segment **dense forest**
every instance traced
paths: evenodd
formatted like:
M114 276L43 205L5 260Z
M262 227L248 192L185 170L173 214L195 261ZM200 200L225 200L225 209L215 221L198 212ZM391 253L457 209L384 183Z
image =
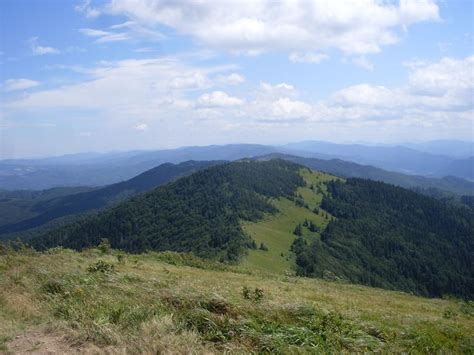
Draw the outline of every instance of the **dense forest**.
M474 213L466 207L456 207L404 189L383 183L360 179L348 179L346 183L335 181L327 183L328 193L323 200L321 207L336 217L323 232L320 239L307 243L297 238L292 248L296 254L297 270L300 275L322 277L328 274L354 282L372 286L402 290L428 296L456 295L467 298L474 298Z
M236 260L244 253L246 248L254 245L251 239L244 234L240 225L240 220L256 220L262 217L264 212L273 213L277 211L267 199L271 197L292 196L298 186L304 185L304 181L298 173L300 166L280 159L266 162L239 162L220 165L203 170L147 193L135 197L97 215L37 237L31 241L32 245L40 249L61 245L72 248L79 249L97 245L102 238L108 238L112 247L133 252L140 252L148 250L168 250L193 252L197 255L207 257L218 257L229 260Z

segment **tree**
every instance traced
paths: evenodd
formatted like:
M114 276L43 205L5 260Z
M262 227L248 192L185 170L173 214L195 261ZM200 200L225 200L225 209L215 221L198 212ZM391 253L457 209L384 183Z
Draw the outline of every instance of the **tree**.
M303 232L301 224L298 224L295 228L293 232L294 235L298 236L302 236L303 234Z

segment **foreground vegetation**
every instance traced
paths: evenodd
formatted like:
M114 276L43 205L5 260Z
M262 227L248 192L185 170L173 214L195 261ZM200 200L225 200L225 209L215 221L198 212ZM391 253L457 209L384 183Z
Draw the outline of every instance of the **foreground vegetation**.
M167 252L132 255L110 250L103 244L101 249L89 249L82 252L60 249L53 249L40 253L25 249L18 252L6 249L0 257L0 348L5 351L20 352L45 350L43 346L49 344L48 350L69 351L99 351L141 353L172 353L273 352L279 353L379 351L437 352L470 353L474 332L474 304L452 299L425 299L408 294L334 282L290 276L262 274L242 268L199 259L190 255ZM32 336L36 341L22 341Z

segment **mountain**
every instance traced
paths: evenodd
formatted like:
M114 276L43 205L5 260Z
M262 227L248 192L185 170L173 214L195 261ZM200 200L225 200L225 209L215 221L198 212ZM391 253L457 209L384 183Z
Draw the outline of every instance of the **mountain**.
M154 151L139 151L106 153L102 154L96 153L79 154L39 159L28 159L6 160L0 161L0 189L15 190L28 189L39 190L62 186L104 186L126 180L164 163L179 163L191 160L235 160L275 152L276 148L268 146L249 144L232 144L220 146L188 147L175 149Z
M272 213L277 211L267 199L273 197L292 196L298 186L302 186L305 182L298 174L299 166L285 161L241 162L216 166L180 179L172 183L131 199L101 213L69 226L45 234L32 240L34 246L41 249L58 245L79 249L97 245L101 238L108 238L112 247L135 252L142 252L148 250L162 250L191 251L200 256L219 257L229 260L236 260L242 255L246 247L251 246L251 240L243 232L239 220L253 220L261 218L265 212Z
M36 191L32 190L20 190L16 191L0 190L0 227L4 225L17 222L21 220L36 216L35 205L39 204L45 201L60 198L60 197L93 190L93 188L87 187L63 187L61 188L53 188L45 190Z
M437 140L433 141L419 143L405 143L401 145L414 149L418 151L439 155L443 155L455 158L466 158L474 156L474 142L461 141L453 140Z
M152 151L139 151L100 153L86 153L39 159L21 159L0 161L0 189L14 190L25 189L41 190L61 186L104 186L128 179L165 162L178 163L190 160L224 160L231 161L274 153L280 153L322 159L340 159L373 166L387 170L410 174L439 177L450 176L472 179L472 160L440 154L435 154L401 146L377 146L337 144L317 141L307 141L280 146L271 146L252 144L244 144L216 145L200 147L186 147L175 149Z
M458 195L474 195L474 182L468 181L464 179L454 177L432 178L415 175L411 175L388 171L378 168L372 166L364 165L338 159L334 159L326 160L314 158L307 158L285 154L275 153L270 155L254 158L257 160L265 160L278 158L288 160L315 170L326 172L330 174L342 177L354 177L384 182L410 189L416 189L421 192L432 189L440 190L440 193L444 196L443 192Z
M294 143L283 146L286 150L304 151L308 153L326 154L336 158L352 161L357 163L370 165L387 170L411 174L441 176L440 171L449 165L454 159L443 155L436 155L419 151L409 148L401 146L369 146L357 144L339 144L317 141L303 141L305 142ZM444 171L443 174L450 175L455 175Z
M80 188L67 188L48 190L44 192L29 191L11 192L3 192L3 198L0 202L0 211L3 216L10 216L10 218L0 218L0 234L15 233L38 227L67 216L72 216L98 210L116 203L139 193L149 190L178 178L219 163L219 161L190 161L178 164L166 163L145 172L129 180L114 184L101 188L92 189ZM11 211L16 211L14 219ZM63 194L54 193L59 190ZM71 190L71 194L65 193Z
M467 298L474 298L474 270L472 262L474 256L473 211L465 207L452 206L402 188L380 182L358 179L345 180L283 160L254 161L246 160L210 167L123 202L98 214L39 236L30 241L38 250L60 245L71 248L80 249L95 246L104 238L108 238L112 247L132 252L143 252L148 250L190 252L202 257L238 262L249 268L283 273L295 268L299 274L308 276L341 278L352 282L434 296L451 294Z
M451 162L446 166L439 171L438 170L438 175L451 175L474 181L474 156L462 159L457 159Z

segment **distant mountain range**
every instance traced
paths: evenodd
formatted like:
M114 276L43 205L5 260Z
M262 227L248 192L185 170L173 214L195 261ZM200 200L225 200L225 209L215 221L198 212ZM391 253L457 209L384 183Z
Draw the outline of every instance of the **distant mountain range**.
M307 141L284 145L283 149L300 153L295 155L301 155L309 157L321 157L321 154L335 158L351 161L361 164L370 165L391 171L437 177L452 176L473 180L474 178L474 167L472 163L472 156L461 158L455 158L451 156L440 154L438 150L430 149L437 152L437 154L430 153L403 146L370 146L355 144L338 144L316 141Z
M279 146L272 146L249 144L235 144L218 146L192 147L153 151L138 151L103 153L86 153L39 159L0 160L0 189L13 190L29 189L40 190L56 187L75 186L103 186L127 180L145 171L164 163L178 163L190 160L226 160L230 161L274 153L281 153L310 158L327 159L340 159L387 170L409 174L436 177L453 176L474 181L474 168L472 150L472 143L445 141L405 146L374 146L355 144L338 144L315 141L307 141Z

